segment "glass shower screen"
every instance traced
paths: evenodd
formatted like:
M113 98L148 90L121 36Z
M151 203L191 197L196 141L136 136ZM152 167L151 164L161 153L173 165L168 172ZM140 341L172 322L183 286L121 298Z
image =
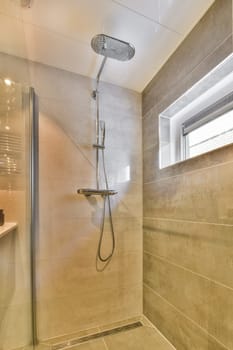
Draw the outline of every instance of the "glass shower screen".
M32 285L32 270L33 266L32 251L33 244L32 240L34 207L33 204L33 174L34 154L33 145L34 119L33 106L34 94L32 89L27 86L15 83L8 79L0 79L0 207L4 212L4 224L0 226L0 350L24 349L31 348L33 343L33 320Z

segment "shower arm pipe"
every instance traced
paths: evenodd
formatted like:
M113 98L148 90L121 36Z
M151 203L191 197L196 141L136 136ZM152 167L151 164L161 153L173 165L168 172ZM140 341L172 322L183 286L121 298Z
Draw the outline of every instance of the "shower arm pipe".
M96 79L96 88L93 92L93 96L96 100L97 106L96 123L96 140L97 146L99 143L99 135L100 131L99 118L99 89L98 91L99 87L100 78L106 62L107 61L107 57L103 57L105 58L103 59L99 70Z
M105 56L102 61L101 65L96 78L96 92L98 92L98 88L100 79L100 77L104 68L105 64L107 60L107 57Z
M94 92L93 90L93 96L96 100L97 109L96 114L96 144L99 145L100 143L100 139L99 141L100 135L100 130L99 111L99 92L98 90L99 86L100 78L106 62L107 61L107 57L103 57L105 58L103 59L99 70L96 79L96 88ZM96 181L97 189L99 189L99 150L97 146L96 151Z

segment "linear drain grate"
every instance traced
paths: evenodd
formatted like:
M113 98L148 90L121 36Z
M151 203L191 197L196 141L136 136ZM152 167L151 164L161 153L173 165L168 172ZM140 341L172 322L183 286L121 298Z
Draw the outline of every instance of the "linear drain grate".
M130 330L143 326L143 325L140 321L138 322L134 322L134 323L115 328L97 333L90 335L74 339L63 342L53 345L52 346L52 350L58 350L74 346L78 344L82 343L96 339L107 336L116 334L122 332Z

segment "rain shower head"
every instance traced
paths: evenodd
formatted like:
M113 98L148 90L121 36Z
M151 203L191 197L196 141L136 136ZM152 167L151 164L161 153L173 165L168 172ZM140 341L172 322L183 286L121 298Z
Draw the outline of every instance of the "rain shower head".
M134 56L135 52L135 48L130 43L111 37L104 34L99 34L92 38L91 44L92 48L96 53L101 55L107 57L115 59L122 61L126 61L131 59Z

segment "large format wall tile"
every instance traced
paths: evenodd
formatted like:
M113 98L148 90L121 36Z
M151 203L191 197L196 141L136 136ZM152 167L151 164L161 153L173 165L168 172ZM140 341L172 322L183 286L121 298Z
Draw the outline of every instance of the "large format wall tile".
M159 147L153 144L152 146L143 152L143 173L144 183L147 183L156 181L188 173L198 170L226 163L233 161L233 145L231 144L201 155L175 164L162 169L159 168Z
M52 298L68 296L76 292L76 295L85 295L86 291L80 288L77 288L77 285L87 285L91 283L93 289L96 293L101 290L112 288L117 290L119 286L122 288L126 288L136 284L142 282L142 265L137 253L130 253L126 255L122 254L116 256L108 270L103 272L102 275L96 274L95 265L95 255L94 257L88 252L88 257L82 256L79 258L54 259L40 260L38 263L38 294L41 300ZM127 271L122 272L124 265L127 265ZM95 247L92 247L92 251L95 251ZM90 267L86 267L88 263ZM84 250L87 247L83 246Z
M202 350L217 349L231 349L233 345L232 341L233 323L233 272L232 268L233 228L233 206L232 202L233 190L232 176L233 172L233 146L229 145L222 148L162 169L159 168L159 140L158 119L160 113L232 52L232 1L217 0L143 92L143 188L144 232L144 313L178 349Z
M191 349L194 350L227 350L227 348L213 337L209 335L207 331L200 327L190 319L188 318L156 293L145 285L144 288L144 311L147 316L170 341L174 345L176 349L183 350Z
M40 196L40 228L37 247L38 320L39 338L44 339L136 316L142 312L142 182L141 147L141 100L140 95L132 91L104 83L100 83L100 118L106 121L106 165L110 187L118 191L118 195L111 198L112 209L116 239L116 250L112 261L103 272L96 271L96 255L100 233L103 203L103 198L92 197L88 198L77 194L77 188L95 188L95 151L92 146L95 141L95 102L90 98L94 84L92 80L39 64L30 63L32 79L41 100L40 119L40 182L39 186ZM111 234L108 218L105 227L103 254L108 254L111 250Z
M233 289L228 288L182 268L170 263L165 260L155 256L145 253L144 256L144 282L156 292L194 321L203 328L208 330L208 332L228 347L232 349L233 343L232 335L233 323L232 311L233 307ZM154 272L156 269L156 275Z
M154 78L150 82L143 92L143 115L163 98L171 88L176 89L177 83L181 81L206 57L212 53L232 32L232 5L231 0L217 0L192 31Z
M232 238L233 226L227 225L220 225L186 221L178 220L144 219L144 250L153 255L157 255L170 261L225 285L233 288L233 266L232 262L233 240Z
M38 285L37 298L38 309L37 318L39 340L92 327L136 316L142 313L142 188L141 95L133 91L101 82L100 87L100 118L106 121L106 165L110 186L118 191L118 195L111 199L116 240L116 251L113 259L104 272L96 272L96 258L102 213L103 199L94 197L88 198L77 194L77 189L84 187L95 187L95 151L92 146L95 141L95 126L96 104L91 95L96 83L92 79L33 62L27 62L18 58L1 54L1 62L0 73L7 73L13 79L21 82L25 76L25 67L29 66L30 80L28 75L26 80L34 87L39 99L39 206L40 214L37 241L37 281ZM111 245L109 220L106 221L103 254L109 252ZM6 274L4 268L0 273ZM0 291L0 299L4 296ZM8 280L10 286L13 280Z
M178 176L147 184L144 185L144 217L155 217L212 222L226 224L233 224L233 205L232 201L233 191L233 184L232 180L233 168L233 162L220 166L204 169Z
M150 109L148 113L146 114L145 115L142 121L142 127L143 145L143 149L144 151L152 147L158 147L159 141L159 132L158 115L159 111L157 106L154 106L156 107Z
M9 305L2 308L0 306L0 313L1 317L0 321L1 325L0 335L1 343L1 349L9 349L22 348L26 346L30 346L31 334L31 306L29 302L23 304Z
M129 313L133 318L141 314L141 302L138 303L142 293L142 284L136 285L131 285L131 287L123 288L110 288L112 287L97 290L90 288L90 281L81 287L78 294L75 292L67 296L47 299L38 301L38 308L39 318L47 321L38 323L40 338L44 339L51 337L55 334L59 334L61 335L74 332L78 330L84 330L98 325L100 326L120 320L128 319Z
M222 42L207 56L203 56L199 63L191 70L174 86L170 86L152 108L146 113L142 116L145 118L152 109L157 108L159 114L163 111L190 88L207 74L214 68L223 61L226 57L232 53L232 35L231 30L228 35L224 37ZM172 80L170 83L173 84Z

